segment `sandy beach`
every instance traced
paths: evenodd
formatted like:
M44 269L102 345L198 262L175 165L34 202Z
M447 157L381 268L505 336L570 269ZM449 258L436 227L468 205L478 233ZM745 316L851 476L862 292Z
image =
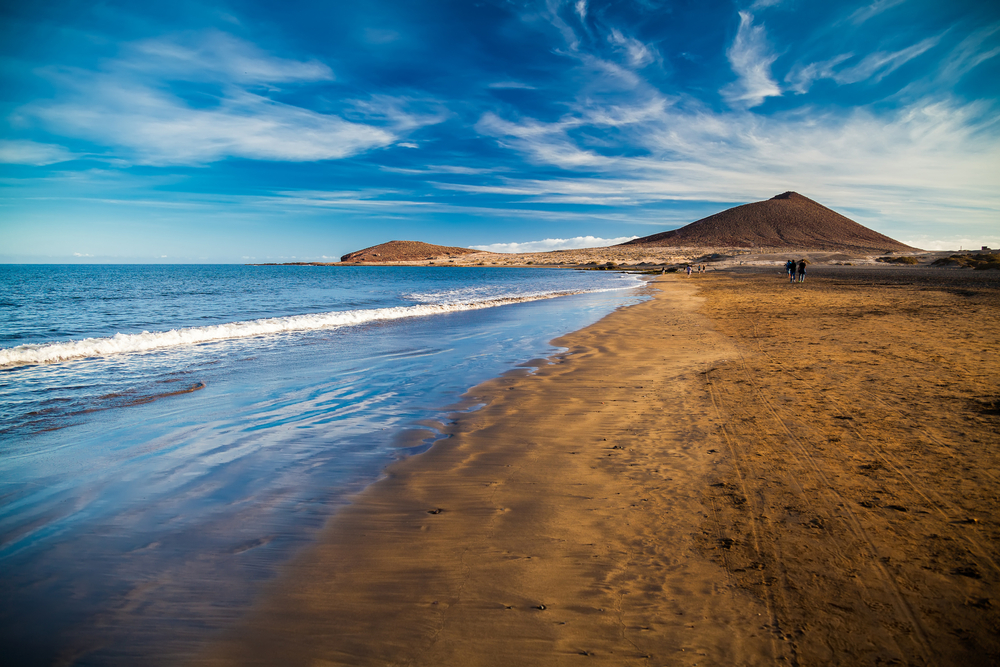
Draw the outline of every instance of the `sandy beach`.
M647 289L652 298L557 341L568 352L537 363L534 373L514 373L478 386L465 399L480 410L456 412L443 430L451 435L424 454L399 461L333 519L319 543L297 559L269 589L247 620L194 662L200 665L468 665L995 664L1000 658L1000 558L996 517L1000 496L1000 293L991 272L846 269L813 274L801 285L788 285L776 270L659 276Z

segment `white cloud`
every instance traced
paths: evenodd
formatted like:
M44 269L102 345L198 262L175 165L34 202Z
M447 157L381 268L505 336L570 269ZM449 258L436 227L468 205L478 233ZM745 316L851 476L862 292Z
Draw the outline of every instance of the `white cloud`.
M576 13L580 16L581 21L586 19L587 11L587 0L577 0L574 6Z
M491 168L475 168L462 166L448 165L428 165L427 170L428 173L448 173L470 175L477 175L494 173L503 169Z
M771 76L771 66L777 57L772 51L768 43L763 25L754 25L752 15L748 12L739 12L740 24L737 34L727 53L733 72L739 76L738 80L724 87L721 92L731 106L750 108L762 104L767 97L781 96L781 89Z
M873 17L906 1L907 0L875 0L877 1L860 8L851 14L848 20L857 25L863 23Z
M841 70L832 74L832 78L840 84L852 84L872 78L877 82L909 61L935 46L939 41L941 37L931 37L907 48L892 52L879 51L868 55L858 64Z
M922 234L914 235L902 240L909 245L926 250L940 251L944 250L965 251L980 251L984 245L995 250L1000 247L1000 234L991 233L976 237L964 236L957 236L943 237L939 235L932 235Z
M385 172L416 175L443 174L480 175L508 171L507 167L485 168L476 168L457 165L428 165L423 168L410 168L390 167L383 165L379 168Z
M835 75L834 67L854 56L850 53L839 55L827 60L811 63L809 65L796 67L791 70L784 80L791 85L792 90L799 94L803 94L807 92L815 81L822 79L832 79Z
M500 81L488 84L488 88L495 89L514 89L535 90L535 87L518 81Z
M373 118L375 123L358 122L274 100L259 88L265 84L328 81L333 75L325 65L271 57L250 44L219 33L209 33L200 42L188 36L172 41L163 39L139 43L125 51L132 55L109 64L103 71L70 71L52 75L61 92L54 101L40 101L18 110L21 116L41 120L49 130L119 149L119 156L141 164L204 164L232 157L276 161L311 161L337 159L397 143L402 132L440 120L437 116L407 114L396 100L381 98L355 104L355 116ZM190 101L178 94L168 81L195 82L209 80L220 84L213 98Z
M392 128L397 133L406 132L424 126L442 122L450 114L445 108L433 101L419 100L382 94L374 94L366 99L352 100L346 106L345 117L364 120L368 123L379 123L383 126Z
M631 67L626 67L614 62L588 54L580 54L579 59L587 71L588 83L589 88L605 94L610 91L627 91L636 89L644 85L642 80Z
M41 143L25 140L0 140L0 163L39 166L49 165L74 159L78 157L61 146Z
M983 42L1000 30L1000 23L996 23L980 29L965 38L951 53L942 71L941 78L949 83L954 83L978 65L1000 54L1000 46L985 50L982 49Z
M553 27L557 29L565 42L572 51L576 51L580 43L572 27L564 21L560 14L564 4L563 0L545 0L545 8L543 13L545 17Z
M554 164L565 168L597 167L607 160L592 151L582 150L563 134L567 128L580 124L573 120L552 126L534 121L519 124L506 121L491 112L486 112L476 125L476 129L483 134L501 138L501 144L520 149L528 153L537 163Z
M637 236L618 237L609 239L591 236L583 236L566 239L546 239L538 241L503 243L498 243L486 245L474 245L469 247L475 249L498 253L517 253L546 252L560 250L603 247L620 244L638 238Z
M923 40L907 48L892 52L880 51L869 54L856 64L837 70L837 66L854 57L853 53L840 54L830 59L795 67L788 73L785 80L797 94L806 93L815 81L823 79L831 79L842 85L858 83L870 79L881 80L909 61L917 57L937 45L940 40L940 35ZM951 76L960 76L971 68L983 61L977 56L984 55L988 57L1000 53L1000 49L995 50L993 54L973 54L960 46L954 52L949 65L955 69Z
M219 80L231 83L271 85L278 83L296 83L333 80L334 76L329 66L314 60L304 62L271 56L252 44L218 31L179 34L170 39L160 38L134 43L125 49L127 56L116 64L123 69L131 68L143 76L154 74L166 78L176 77L183 81L206 80Z
M50 105L35 105L28 112L42 120L54 131L127 150L136 162L146 164L202 164L232 157L285 161L311 161L341 158L393 143L396 137L389 131L277 102L246 91L234 91L212 108L192 108L173 95L141 86L126 87L114 78L94 77L87 83L88 96Z
M629 63L633 67L640 68L649 64L654 61L656 57L653 49L635 38L625 36L617 29L613 29L607 39L611 43L617 46L625 53Z
M637 206L666 201L748 202L767 198L786 190L794 190L836 208L849 207L866 210L872 219L930 225L994 221L1000 206L1000 191L996 186L996 165L1000 163L1000 115L989 104L928 97L891 112L861 108L849 111L806 109L763 117L747 111L714 112L688 100L685 104L649 99L630 108L620 104L602 108L587 105L556 122L546 124L529 119L514 123L491 116L480 127L497 137L500 144L523 153L531 159L567 170L565 177L548 180L505 178L483 184L439 183L439 187L456 191L507 195L525 202L622 206ZM578 147L578 138L610 126L615 127L616 139L633 152L641 148L646 155L623 156L617 145L608 146L608 155Z
M352 191L285 191L277 192L271 196L261 196L253 198L257 206L274 205L283 207L332 208L339 208L359 210L377 208L385 208L403 205L407 207L418 207L427 206L428 202L404 201L393 197L394 191L372 189L360 192ZM379 198L383 196L388 196L387 200Z

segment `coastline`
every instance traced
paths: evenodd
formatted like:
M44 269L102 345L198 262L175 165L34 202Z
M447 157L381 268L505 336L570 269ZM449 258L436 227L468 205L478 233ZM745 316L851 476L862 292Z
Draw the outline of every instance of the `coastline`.
M813 265L867 267L912 266L931 267L972 265L979 260L996 264L996 252L984 248L980 251L911 250L907 251L870 248L762 247L694 246L686 247L630 246L603 247L537 252L507 253L480 252L469 254L433 254L410 259L360 258L337 262L306 262L250 264L254 266L344 267L413 266L448 268L476 266L485 268L512 267L555 268L589 270L615 269L619 270L658 273L664 269L680 269L690 264L702 264L713 270L741 267L781 267L789 258L802 259Z
M996 603L989 596L996 588L996 408L998 341L988 334L966 351L940 332L947 309L975 310L951 329L958 340L997 329L996 291L974 297L917 286L875 288L840 275L792 287L770 274L663 276L652 286L653 299L618 311L554 342L570 349L530 375L501 377L470 390L468 400L486 404L474 413L455 413L447 438L422 455L399 461L334 518L318 544L288 568L246 621L194 664L562 664L586 657L607 664L760 664L778 661L980 661L998 656ZM938 396L945 376L951 377L948 402Z
M5 312L31 313L32 321L12 319L4 334L16 339L16 331L43 331L53 340L128 341L133 330L143 339L188 326L242 333L241 321L255 327L261 314L294 319L315 310L353 313L361 326L225 339L217 343L188 345L179 336L174 349L117 353L54 364L27 364L5 369L4 396L10 399L0 420L4 501L0 510L0 596L7 601L0 619L0 644L17 664L79 663L171 665L183 662L248 612L260 591L292 557L307 547L346 498L379 478L385 466L404 454L426 449L438 432L411 428L444 420L443 409L469 388L527 360L547 357L556 351L549 340L594 322L621 303L633 303L638 277L523 270L445 272L389 268L310 278L295 271L254 271L234 266L182 267L30 267L12 272L27 286L9 299ZM472 311L446 308L444 313L380 322L363 316L412 303L448 304L454 297L495 303L569 292L582 293ZM47 295L52 307L32 310L33 295ZM130 332L115 325L124 317L137 324ZM183 296L194 283L213 288ZM174 393L184 387L202 387L194 393Z

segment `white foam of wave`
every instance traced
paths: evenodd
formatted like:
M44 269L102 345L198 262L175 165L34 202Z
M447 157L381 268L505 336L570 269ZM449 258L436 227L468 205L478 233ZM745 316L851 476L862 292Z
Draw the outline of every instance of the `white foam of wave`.
M421 303L460 304L500 297L496 290L502 289L506 292L505 296L510 297L524 298L528 300L546 297L551 292L526 290L511 294L509 285L481 285L455 288L448 290L429 292L414 292L402 295L406 299ZM578 290L572 293L596 293L625 290L641 286L644 282L640 277L629 274L620 274L621 286Z
M424 304L459 305L484 301L489 301L496 298L512 298L526 301L531 300L548 298L551 292L543 291L529 291L513 294L507 294L503 297L496 295L494 286L485 286L481 287L458 288L450 290L424 293L416 292L402 295L404 299ZM579 290L571 292L564 292L559 294L578 293L591 293L605 290Z
M458 303L454 302L362 310L340 311L244 321L208 326L184 328L161 332L144 332L136 334L117 334L113 337L93 338L45 344L29 344L0 350L0 367L58 362L76 359L155 350L225 340L357 325L373 322L425 316L486 308L588 292L618 291L603 289L551 292L511 296Z

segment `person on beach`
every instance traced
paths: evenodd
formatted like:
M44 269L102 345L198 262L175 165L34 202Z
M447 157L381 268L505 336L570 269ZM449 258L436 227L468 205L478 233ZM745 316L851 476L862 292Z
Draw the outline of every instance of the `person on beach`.
M789 278L789 282L794 282L795 278L796 264L794 260L790 259L786 263L785 268L787 274Z
M689 264L686 268L686 272L687 276L690 276L692 272L692 269L690 265Z
M798 278L798 282L804 282L806 273L806 259L801 259L798 264L797 270Z

